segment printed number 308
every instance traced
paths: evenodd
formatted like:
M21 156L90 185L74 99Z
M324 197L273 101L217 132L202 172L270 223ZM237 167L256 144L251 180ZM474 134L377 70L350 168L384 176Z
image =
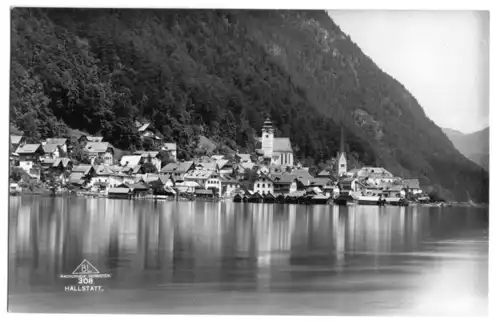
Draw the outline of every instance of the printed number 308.
M78 280L78 284L93 284L93 279L91 278L81 278L81 276Z

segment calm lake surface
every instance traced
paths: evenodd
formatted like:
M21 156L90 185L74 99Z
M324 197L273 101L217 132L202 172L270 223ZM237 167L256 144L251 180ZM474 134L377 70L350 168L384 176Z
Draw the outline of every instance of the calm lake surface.
M486 315L488 295L488 211L483 209L447 208L352 206L238 204L230 201L218 203L192 202L166 202L71 198L11 197L9 220L9 310L14 312L228 314L379 315ZM111 274L111 278L100 279L95 283L102 286L103 292L65 292L65 285L76 285L76 279L59 278L61 274L71 274L85 258L102 273Z

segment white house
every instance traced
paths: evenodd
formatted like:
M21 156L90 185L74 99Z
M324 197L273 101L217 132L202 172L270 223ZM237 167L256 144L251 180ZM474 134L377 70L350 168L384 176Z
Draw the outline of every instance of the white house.
M101 185L106 187L106 190L111 187L115 187L120 185L124 183L124 179L125 175L119 173L112 170L112 168L106 165L99 165L95 167L95 175L90 180L90 185L92 186Z
M210 176L205 182L205 189L211 189L215 188L217 192L217 196L220 197L222 196L222 183L220 175L216 174L218 173L213 172Z
M256 192L260 193L261 195L269 193L273 194L274 192L274 183L272 179L267 176L263 175L262 175L256 180L255 181L253 187L253 191Z
M67 145L68 139L64 138L50 138L46 140L44 145L55 145L59 147L62 152L67 153Z
M19 166L27 172L29 172L33 167L35 163L39 161L40 157L44 154L44 152L40 144L27 144L18 147L15 153L19 156Z
M104 164L108 165L112 165L114 162L114 150L112 146L107 142L88 142L84 149L87 153L91 161L92 166L96 158L99 157L102 159Z
M61 157L61 153L60 147L56 144L44 144L42 147L44 154L43 158L46 159L54 160L59 158Z

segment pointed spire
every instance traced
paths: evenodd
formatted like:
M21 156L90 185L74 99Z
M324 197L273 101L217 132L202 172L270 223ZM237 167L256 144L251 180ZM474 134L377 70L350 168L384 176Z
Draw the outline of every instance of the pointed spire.
M341 154L345 152L344 149L344 135L343 126L341 126L341 137L340 148L340 152Z

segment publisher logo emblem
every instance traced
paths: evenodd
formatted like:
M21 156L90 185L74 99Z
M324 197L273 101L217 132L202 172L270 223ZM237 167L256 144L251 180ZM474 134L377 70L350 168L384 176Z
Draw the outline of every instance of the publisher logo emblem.
M84 259L74 270L71 275L60 275L60 278L74 279L78 280L77 281L76 285L65 285L65 291L74 292L101 292L105 289L100 285L96 285L96 282L98 279L109 278L112 276L109 274L101 274L97 268L91 264L88 260Z
M99 271L89 262L85 259L84 259L80 265L74 270L72 274L85 274L83 275L90 274L99 274Z

